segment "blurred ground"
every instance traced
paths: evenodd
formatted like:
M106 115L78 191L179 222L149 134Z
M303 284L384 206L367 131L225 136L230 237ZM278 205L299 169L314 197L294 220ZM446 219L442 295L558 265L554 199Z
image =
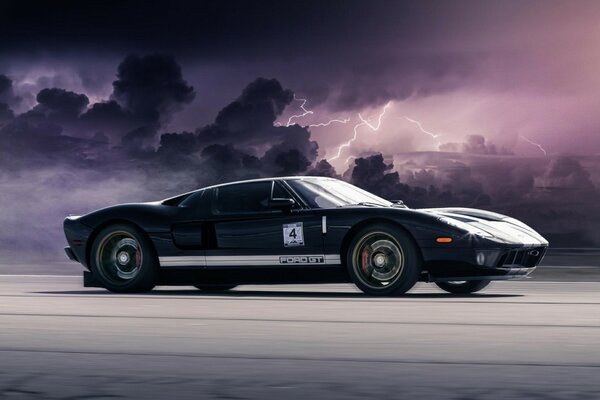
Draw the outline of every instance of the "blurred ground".
M420 284L406 297L381 299L366 297L349 285L291 286L243 286L227 294L211 295L189 288L161 288L145 295L114 295L102 290L81 288L80 277L0 275L0 398L99 399L120 398L249 399L362 398L491 399L599 399L600 345L600 282L496 282L479 296L451 297L429 285Z

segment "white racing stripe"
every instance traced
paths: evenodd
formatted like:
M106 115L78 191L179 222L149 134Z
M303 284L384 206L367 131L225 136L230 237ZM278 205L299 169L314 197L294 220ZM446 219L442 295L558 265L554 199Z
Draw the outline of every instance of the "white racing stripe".
M161 267L198 266L248 266L299 265L309 265L313 266L322 265L337 265L341 264L340 254L317 254L315 255L254 255L232 256L181 256L159 257L159 262Z

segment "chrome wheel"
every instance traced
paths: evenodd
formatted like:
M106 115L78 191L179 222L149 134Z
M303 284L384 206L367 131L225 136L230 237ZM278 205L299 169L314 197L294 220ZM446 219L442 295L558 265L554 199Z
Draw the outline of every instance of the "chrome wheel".
M116 231L105 236L99 244L96 256L96 263L99 273L107 280L116 285L127 283L132 280L139 274L142 263L142 253L141 248L138 242L130 233L123 231Z
M352 260L355 273L362 283L372 288L384 288L395 282L401 274L404 266L404 256L402 248L392 236L383 232L372 232L361 238L354 249Z

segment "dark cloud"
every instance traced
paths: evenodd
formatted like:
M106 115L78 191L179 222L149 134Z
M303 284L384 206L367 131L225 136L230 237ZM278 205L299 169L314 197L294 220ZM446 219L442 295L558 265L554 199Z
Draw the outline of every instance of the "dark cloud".
M0 23L0 35L4 31L16 40L0 44L0 54L20 48L49 50L61 53L65 47L91 53L86 59L98 54L122 54L135 49L173 53L206 72L207 65L233 66L231 81L239 82L239 76L256 76L265 73L282 77L287 84L311 96L314 105L326 101L330 109L347 111L382 104L391 99L405 99L415 95L426 96L459 88L479 72L479 67L486 58L476 51L464 51L447 46L445 32L449 19L453 16L464 19L465 12L456 7L439 4L434 8L425 3L375 1L368 4L360 1L345 1L343 5L334 2L304 1L299 3L274 1L261 2L260 6L250 2L203 2L170 1L168 6L146 3L143 8L131 0L95 7L75 2L59 7L29 7L13 4L6 14L11 16ZM128 97L132 90L152 87L153 81L134 71L142 67L144 60L132 58L126 64L127 69L120 79L128 94L121 102L119 92L121 85L115 85L115 97L124 107L147 113L154 111L156 102L152 92ZM505 7L496 5L485 11L487 17L506 14ZM27 31L21 29L41 11L45 11ZM82 81L88 82L89 71L81 73ZM204 78L201 71L195 78L200 82ZM110 29L104 28L110 19Z
M316 162L314 166L307 171L307 175L314 176L322 176L329 177L340 178L335 169L326 159L323 159L317 162Z
M564 189L595 190L594 186L590 178L590 173L583 168L579 161L572 157L557 157L552 159L545 173L540 179L540 184L547 188Z
M2 74L0 74L0 99L5 100L4 97L11 89L12 91L12 80L9 79L6 75Z
M129 132L122 137L121 144L129 154L131 156L138 158L145 158L143 154L154 154L153 142L156 135L156 131L153 127L142 126Z
M485 137L481 135L468 135L466 142L462 142L456 143L457 142L444 143L439 146L439 151L460 152L471 154L492 155L500 154L507 155L512 153L508 150L504 148L498 149L496 145L487 141Z
M40 91L37 96L38 104L30 110L11 119L0 128L0 152L5 154L6 160L11 160L12 164L25 165L50 165L55 162L61 162L69 160L82 160L89 151L85 140L73 135L79 126L79 116L85 109L89 101L87 96L56 88L47 88Z
M157 151L157 156L164 160L165 163L176 166L184 166L188 163L193 162L190 157L197 153L200 147L196 136L194 133L186 132L180 133L165 133L160 136L160 144Z
M393 171L393 163L386 164L381 153L365 157L360 157L354 160L354 166L351 171L350 176L350 182L366 190L379 195L385 198L394 200L401 199L407 199L411 188L408 185L400 183L399 174Z
M89 135L101 132L106 135L113 144L118 145L123 144L131 150L134 145L148 148L154 145L159 128L169 121L175 113L195 98L195 91L183 78L181 69L172 56L166 55L154 54L146 56L129 55L118 65L117 78L113 83L113 91L111 99L92 104L75 122L79 131Z
M525 198L525 192L509 191L499 183L503 182L511 188L510 176L506 174L507 170L501 167L499 172L496 164L488 170L484 170L470 167L465 162L454 162L453 166L441 168L435 170L418 167L421 163L407 162L401 174L395 170L393 163L387 163L381 153L355 159L354 164L344 175L352 183L369 191L391 200L400 199L406 202L410 207L438 207L443 206L482 207L497 206L507 200L506 194L519 194L521 199ZM503 180L495 179L501 174ZM410 165L413 169L406 169L406 165ZM512 197L509 201L515 201Z
M0 150L9 155L17 150L20 161L4 158L6 163L23 167L29 163L39 166L59 164L113 173L121 168L135 170L149 177L179 171L191 171L197 186L228 179L304 173L318 157L318 144L311 140L309 130L298 125L287 127L273 124L293 98L293 92L283 88L277 80L259 78L249 84L238 98L222 109L213 123L197 129L195 133L165 133L155 142L161 121L191 99L194 94L193 89L185 83L178 66L171 57L154 55L146 57L128 56L119 66L118 78L114 83L113 99L93 104L88 108L88 98L84 95L58 88L41 89L37 97L38 104L9 122L0 131L3 146Z
M78 117L86 108L89 103L89 100L87 96L83 94L79 94L59 88L47 88L40 91L36 97L38 104L33 110L50 116L56 116L69 118Z
M282 87L278 80L272 79L258 78L244 89L240 97L223 108L216 117L215 123L197 130L199 141L203 144L207 144L230 141L240 145L254 146L259 148L266 144L282 139L287 132L285 128L273 126L276 119L291 102L293 98L293 92Z
M113 142L118 143L123 135L136 128L147 124L149 122L143 118L133 115L124 110L116 101L112 100L93 104L79 119L87 132L103 132L111 138ZM156 124L150 121L150 124L154 125Z
M18 117L0 129L0 170L4 168L9 170L42 168L54 165L63 165L68 164L88 168L87 158L89 154L96 154L100 149L90 149L91 143L84 139L63 135L63 127L56 123L43 120L31 121L26 118Z
M543 172L534 170L531 165L520 163L517 160L511 161L512 156L505 160L500 159L493 162L479 163L470 167L470 175L471 179L482 184L476 189L484 191L489 196L494 204L508 204L513 203L517 198L520 201L526 201L531 198L536 189L535 184L535 175Z
M233 180L280 175L304 175L339 176L328 160L319 160L319 147L308 128L298 125L285 126L275 123L294 109L285 109L295 104L294 93L275 79L258 78L252 81L218 113L213 121L190 132L164 131L163 123L189 102L194 92L171 57L154 55L146 57L128 56L120 65L111 98L90 105L87 95L59 88L45 88L37 94L37 104L29 110L16 115L8 107L4 107L4 124L0 121L0 180L7 189L3 195L11 201L18 215L26 215L16 202L25 187L47 201L40 209L39 216L53 232L49 243L60 239L60 220L66 213L84 211L119 201L152 200L211 184ZM575 190L586 193L585 199L596 201L597 197L590 172L573 157L538 158L534 161L507 155L480 135L472 135L463 143L458 142L445 148L446 152L436 152L419 155L395 154L396 166L379 152L357 158L350 169L343 174L344 179L388 199L401 199L413 207L460 206L483 207L517 216L546 232L568 231L567 220L585 222L584 214L567 213L563 203L556 203L555 190ZM33 242L42 244L34 232L25 232L11 214L0 214L0 221L12 221L8 224ZM592 228L584 224L576 237L600 243L592 234ZM68 191L75 193L68 210L58 206ZM546 208L551 209L556 219L549 223L550 211L540 212Z
M305 155L301 153L299 149L291 149L284 151L277 151L278 149L273 148L268 151L266 155L270 156L274 149L277 154L273 156L272 163L272 169L275 173L275 175L301 175L311 165L311 161L308 160Z
M238 149L231 144L213 144L206 147L202 150L202 164L203 168L198 172L197 177L199 181L211 183L219 183L234 180L255 178L263 175L261 162L256 156L250 155Z
M146 56L128 55L118 67L117 78L113 83L114 90L112 96L126 111L149 121L164 122L170 118L173 112L179 111L186 104L190 103L195 98L195 91L183 78L181 68L171 55L154 54Z
M44 88L36 96L37 104L31 109L12 118L9 109L2 113L4 122L0 128L0 150L5 156L3 161L13 166L30 164L34 165L73 164L90 168L90 163L124 158L119 152L135 153L139 156L152 151L151 144L158 128L156 116L151 118L123 107L115 101L111 101L95 104L88 110L89 98L85 95L59 88ZM173 74L160 75L160 68L149 68L146 72L146 76L154 80L157 85L164 83L166 87L165 94L156 109L166 115L171 112L177 100L172 97ZM119 147L108 153L108 140ZM9 90L9 86L3 79L3 91ZM125 94L126 90L120 90L121 95ZM114 165L118 163L105 164Z
M12 88L12 81L6 76L0 73L0 128L4 125L11 121L14 117L14 113L11 109L9 104L14 98Z
M336 93L331 100L331 107L335 110L359 110L365 107L382 105L390 100L404 100L414 96L424 97L453 91L461 88L476 73L482 57L477 54L471 54L447 52L440 54L433 54L409 51L403 55L389 54L384 56L380 53L372 56L369 51L360 50L356 52L356 58L349 60L351 67L337 72L328 77L331 86L336 87ZM378 62L372 62L375 56Z
M8 107L16 105L21 101L21 97L14 95L13 83L11 79L7 76L3 74L0 74L0 104L4 104Z
M14 114L12 110L9 108L8 104L2 103L0 103L0 128L9 122L14 118Z
M270 149L266 151L262 159L267 169L273 171L278 175L295 175L303 172L316 160L318 153L318 144L314 141L310 140L310 134L307 129L298 125L294 125L289 127L280 127L275 128L282 133L280 137L275 139L283 140L279 143L275 142Z
M483 187L482 183L474 178L473 175L472 168L464 164L458 164L453 168L448 170L440 171L442 184L440 186L446 191L453 194L454 197L458 198L458 201L473 206L481 206L481 197L483 194ZM490 203L486 200L488 204Z
M600 119L592 116L597 104L598 83L594 76L596 59L582 49L593 48L599 3L585 0L571 6L559 1L492 2L484 6L473 0L452 2L360 1L329 2L315 1L265 1L258 3L243 1L170 1L168 5L157 3L140 4L129 0L101 4L69 1L54 6L24 1L7 3L0 14L0 35L12 39L0 42L0 70L21 74L19 85L44 82L44 75L67 77L46 86L87 93L90 99L107 97L114 70L111 62L134 49L142 54L156 52L173 54L184 64L187 81L211 94L197 96L191 106L168 126L169 130L189 130L205 125L241 85L259 76L275 76L288 87L308 98L312 108L325 114L335 111L343 114L370 109L394 99L406 101L407 108L434 121L456 126L459 118L465 122L445 132L442 140L455 143L461 133L485 126L485 136L501 151L501 146L513 148L519 133L536 139L551 151L562 151L566 141L570 151L594 153L600 150L600 142L587 133L597 131ZM125 70L115 86L115 100L124 110L147 120L170 120L165 108L184 104L190 84L175 84L168 98L174 101L165 106L163 92L156 96L154 81L136 70L178 71L157 66L170 64L164 59L150 68L142 57L134 57L122 66ZM476 144L468 151L493 152L487 142L485 149ZM106 134L117 139L135 127L127 126L121 134ZM333 129L331 136L341 140L341 131ZM585 140L564 140L569 134ZM581 65L593 66L582 72Z

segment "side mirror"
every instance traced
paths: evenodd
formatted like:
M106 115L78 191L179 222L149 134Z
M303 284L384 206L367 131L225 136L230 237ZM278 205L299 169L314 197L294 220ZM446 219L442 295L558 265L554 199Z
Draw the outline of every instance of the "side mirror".
M394 205L400 207L406 208L408 207L404 204L403 200L390 200L393 204Z
M293 199L289 198L274 198L269 201L269 207L274 209L291 210L291 209L296 203Z

